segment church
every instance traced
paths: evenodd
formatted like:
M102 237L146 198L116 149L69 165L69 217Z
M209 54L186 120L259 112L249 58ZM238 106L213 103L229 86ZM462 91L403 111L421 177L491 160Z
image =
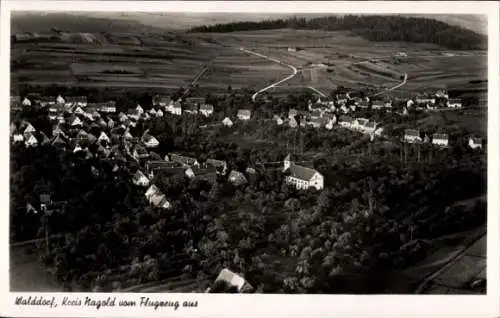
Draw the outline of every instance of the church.
M285 180L287 184L292 184L298 189L308 189L312 187L318 190L322 190L324 187L324 177L317 170L303 166L298 165L291 161L291 157L289 154L284 160L284 171L287 175Z

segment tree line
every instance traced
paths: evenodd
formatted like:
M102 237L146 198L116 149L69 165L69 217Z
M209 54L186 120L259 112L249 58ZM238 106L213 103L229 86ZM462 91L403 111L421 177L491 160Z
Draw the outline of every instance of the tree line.
M339 31L348 30L371 41L397 41L423 43L431 43L452 49L464 49L471 50L487 48L487 36L478 34L470 30L428 18L393 16L370 15L364 16L347 15L343 16L335 16L308 18L296 17L285 19L265 20L258 22L237 22L198 26L189 30L194 33L204 32L227 32L261 30L283 29L283 28L316 30Z

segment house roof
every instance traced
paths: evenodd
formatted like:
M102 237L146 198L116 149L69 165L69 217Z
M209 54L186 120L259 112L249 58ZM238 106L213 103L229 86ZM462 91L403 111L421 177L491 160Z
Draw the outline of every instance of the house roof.
M372 100L372 105L381 106L385 105L385 102L382 100L374 100L373 102Z
M321 112L319 111L312 111L311 116L314 117L319 117L321 116Z
M197 167L189 168L193 171L194 175L200 177L208 175L215 175L217 172L216 167L212 166L208 166L210 167L202 168L195 168Z
M317 172L318 174L317 170L310 168L302 166L297 165L293 163L290 166L289 173L290 171L290 176L306 181L309 181Z
M194 165L197 161L197 159L195 158L184 156L183 156L176 154L170 154L170 160L173 161L179 162L183 164L190 165Z
M412 129L405 129L405 136L411 136L420 137L420 132L418 130Z
M153 184L146 190L145 195L148 198L152 196L152 195L161 193L161 192L157 186Z
M151 160L146 162L146 167L148 171L155 170L169 169L178 168L182 167L182 164L178 162L159 160Z
M171 99L170 97L164 96L154 96L152 100L153 100L153 104L166 103L166 104L170 103Z
M200 106L200 110L211 111L215 110L214 109L213 105L207 104L203 104Z
M339 121L340 122L349 122L349 123L353 121L354 119L352 117L348 116L340 116Z
M251 110L244 109L240 109L239 111L238 109L238 116L251 116Z
M216 167L223 167L227 166L227 165L226 161L213 159L207 159L206 162L207 165L210 165Z
M80 102L82 103L87 102L87 97L85 96L67 96L66 98L65 96L65 101L68 102Z
M185 102L191 104L205 104L206 102L206 98L202 97L189 97L185 99Z
M229 175L229 179L237 179L244 180L246 183L246 178L244 174L238 171L234 170L232 170Z
M433 139L446 140L448 140L448 135L446 134L439 134L435 133L437 134L433 134Z
M357 118L356 120L360 125L364 126L368 124L369 122L369 120L364 118Z
M136 181L137 181L142 178L146 178L147 179L146 175L141 171L139 170L138 169L134 175L133 180Z
M471 138L474 144L482 144L482 138Z
M151 196L150 201L153 205L158 206L156 207L163 206L166 202L166 197L164 194L160 194L156 193Z
M240 291L246 283L245 279L239 275L233 272L226 268L222 270L221 271L214 282L222 281L226 282L229 285L234 286L236 287L238 291Z

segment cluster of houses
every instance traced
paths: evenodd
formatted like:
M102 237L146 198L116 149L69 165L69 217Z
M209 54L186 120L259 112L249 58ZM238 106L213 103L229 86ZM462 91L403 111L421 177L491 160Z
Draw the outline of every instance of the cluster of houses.
M445 90L438 90L435 92L425 93L408 100L406 104L407 108L413 107L417 107L429 109L434 109L446 107L451 108L462 108L462 102L460 98L450 98L448 94Z
M419 130L415 129L406 129L404 132L403 141L406 143L430 143L437 146L442 147L449 147L449 135L442 133L435 133L430 137L426 134L422 134ZM483 142L481 138L473 137L469 137L468 146L472 149L482 149L482 144Z

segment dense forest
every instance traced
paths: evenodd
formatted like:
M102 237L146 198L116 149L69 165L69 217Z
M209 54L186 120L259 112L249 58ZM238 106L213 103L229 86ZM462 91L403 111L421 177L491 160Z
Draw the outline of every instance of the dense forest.
M463 49L470 50L487 48L487 36L478 34L469 30L432 19L411 17L371 15L373 16L366 16L346 15L344 16L336 16L309 18L301 18L295 17L287 19L266 20L259 22L238 22L195 27L189 32L227 32L261 30L266 30L287 28L296 29L315 29L333 31L341 31L348 30L371 41L401 41L406 42L431 43L452 49Z
M318 132L311 128L303 129L303 153L326 153L330 159L315 159L313 165L325 176L326 188L322 191L298 191L286 185L281 166L266 166L258 163L280 161L288 152L286 145L297 136L290 128L256 121L205 130L197 127L206 119L186 115L159 118L140 122L131 132L136 137L147 129L162 143L156 151L160 157L172 151L190 154L202 161L207 158L226 159L230 169L244 171L248 167L255 168L256 174L247 174L248 184L236 187L222 177L213 185L201 180L190 180L183 174L158 173L153 181L171 201L173 209L164 210L149 206L144 198L144 189L131 184L131 176L139 166L134 162L122 163L111 160L89 159L71 152L62 152L50 146L26 149L16 146L11 149L11 234L14 239L27 239L29 235L44 235L39 216L28 213L25 208L27 201L35 204L40 193L53 193L53 200L65 204L49 220L52 233L60 235L52 239L51 253L45 254L41 244L42 258L62 284L79 286L82 290L107 291L118 290L134 285L178 277L191 282L201 291L204 282L211 282L224 267L243 274L259 293L373 293L386 291L385 273L407 266L429 253L428 240L484 224L486 216L486 205L479 202L467 209L452 207L455 202L486 194L486 160L484 152L468 150L463 130L458 129L450 134L453 146L446 150L408 148L397 142L389 147L386 142L366 143L358 134L342 129ZM249 100L230 95L222 98L207 97L215 108L217 120L233 113ZM25 119L50 136L52 128L44 111L31 110L14 113L12 121ZM308 96L291 97L276 103L275 111L284 112L292 105L300 109L307 107ZM276 142L267 146L230 138L249 137L251 141L270 137ZM255 104L255 118L269 117L267 104ZM409 160L402 160L402 149L409 153ZM404 119L394 119L393 124L404 123ZM416 152L421 152L421 160L417 160ZM383 119L384 114L373 113Z

